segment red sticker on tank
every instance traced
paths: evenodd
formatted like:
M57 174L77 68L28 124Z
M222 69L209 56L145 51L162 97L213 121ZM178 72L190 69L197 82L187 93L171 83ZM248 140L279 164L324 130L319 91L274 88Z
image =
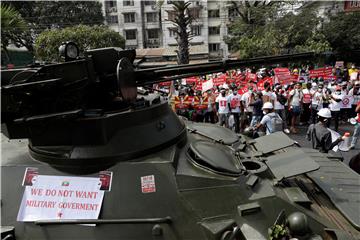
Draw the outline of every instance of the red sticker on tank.
M141 177L141 183L142 193L149 193L156 192L155 178L154 175L147 175L149 176L145 176Z

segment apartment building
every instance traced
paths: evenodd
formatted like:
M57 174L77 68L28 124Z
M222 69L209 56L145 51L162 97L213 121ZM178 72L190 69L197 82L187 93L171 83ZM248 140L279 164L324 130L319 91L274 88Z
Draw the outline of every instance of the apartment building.
M101 0L103 4L103 11L107 25L112 29L120 33L126 40L126 49L153 48L165 48L164 55L168 60L172 60L176 59L177 42L175 32L176 28L171 21L176 16L170 0L164 0L161 5L154 0L145 1L133 0L121 0L107 1ZM205 55L211 59L222 59L227 58L229 54L227 44L225 44L224 38L228 33L227 25L231 19L232 14L227 1L201 0L199 1L189 0L191 3L190 8L190 13L194 19L189 30L191 32L190 49L190 58L195 59L204 58Z

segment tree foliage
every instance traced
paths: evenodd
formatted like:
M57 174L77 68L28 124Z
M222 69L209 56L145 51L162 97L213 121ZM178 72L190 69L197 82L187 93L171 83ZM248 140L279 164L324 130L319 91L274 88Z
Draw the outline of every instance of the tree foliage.
M177 37L175 38L178 44L178 49L177 54L178 64L188 64L189 62L189 41L190 33L188 29L193 20L192 16L189 13L189 6L192 2L178 1L172 1L173 9L175 13L175 18L173 19L168 19L177 27L176 32Z
M125 48L125 39L116 32L107 28L106 26L92 26L78 25L78 26L61 29L57 29L47 30L41 33L37 38L35 44L36 55L40 60L47 61L57 61L61 60L58 51L59 46L64 42L69 41L75 42L78 46L81 54L88 49L108 47L118 47Z
M360 12L353 12L349 13L340 13L336 15L331 16L328 21L323 24L322 32L326 39L331 45L333 49L340 52L344 52L349 51L355 49L360 49Z
M28 24L28 30L17 34L15 38L11 40L18 46L24 46L31 52L33 52L33 45L37 35L43 31L48 29L61 28L79 25L79 24L88 25L99 25L103 23L103 19L101 7L101 3L97 1L3 1L1 2L16 9L20 13L22 17Z
M9 44L12 39L16 38L17 35L27 30L27 24L25 21L17 11L12 7L1 4L0 9L1 7L1 45L2 49L6 50L6 48Z
M319 52L324 51L331 50L331 47L324 34L320 32L319 27L322 20L316 15L316 8L304 8L304 10L297 14L291 12L285 13L281 11L285 3L281 4L278 2L271 4L266 4L248 5L245 7L252 17L246 19L242 16L229 27L231 37L226 39L232 51L239 51L241 58L248 58L260 56L273 55L313 51Z

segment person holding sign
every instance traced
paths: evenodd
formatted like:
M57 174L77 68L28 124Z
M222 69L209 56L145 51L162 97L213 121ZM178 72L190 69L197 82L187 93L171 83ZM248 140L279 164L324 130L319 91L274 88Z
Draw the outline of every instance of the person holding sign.
M313 149L318 149L321 153L326 153L347 137L345 136L340 137L333 142L332 141L331 133L329 129L326 127L327 123L331 118L331 113L330 109L326 108L323 108L317 113L318 117L318 123L310 125L307 131L307 140L311 141Z

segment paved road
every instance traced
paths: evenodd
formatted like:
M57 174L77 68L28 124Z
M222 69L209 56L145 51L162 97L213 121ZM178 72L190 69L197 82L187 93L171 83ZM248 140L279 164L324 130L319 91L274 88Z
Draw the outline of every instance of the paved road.
M299 133L295 134L289 134L289 138L290 137L296 141L302 146L311 148L312 147L310 142L306 140L306 133L308 126L298 126ZM356 149L351 150L347 152L337 152L331 151L332 154L336 156L341 156L344 158L344 162L348 164L351 158L360 152L360 142L359 140L355 148ZM353 125L347 123L345 124L340 124L339 127L339 132L342 136L345 132L350 132L352 135L354 129Z

